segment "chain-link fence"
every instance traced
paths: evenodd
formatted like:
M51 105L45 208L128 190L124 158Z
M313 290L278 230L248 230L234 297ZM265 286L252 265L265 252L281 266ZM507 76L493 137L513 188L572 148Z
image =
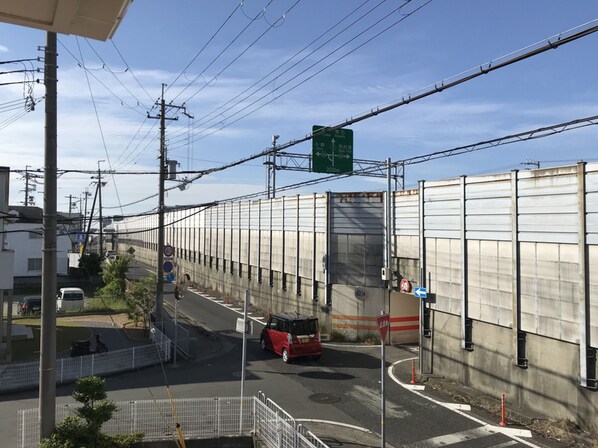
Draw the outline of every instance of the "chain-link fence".
M126 434L138 432L144 433L144 440L149 441L175 439L176 435L176 414L185 439L214 438L228 436L242 436L255 435L268 446L274 448L329 448L324 443L300 425L286 412L260 394L260 398L250 397L179 399L171 400L145 400L125 402L117 402L117 410L110 421L105 424L102 429L107 434ZM34 448L39 442L39 432L38 409L19 410L18 441L18 448ZM66 416L74 414L77 405L59 405L56 411L56 420L61 421Z
M56 383L62 383L70 382L82 377L107 374L149 366L170 360L171 354L171 340L157 329L151 328L151 344L113 351L105 353L66 358L57 358L56 363ZM39 386L39 361L23 363L14 363L0 366L0 392L19 390Z

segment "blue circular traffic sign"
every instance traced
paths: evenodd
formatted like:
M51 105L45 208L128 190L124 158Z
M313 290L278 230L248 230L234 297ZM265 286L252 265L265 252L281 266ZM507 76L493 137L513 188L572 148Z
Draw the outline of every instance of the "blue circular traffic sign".
M173 265L172 261L165 261L163 264L163 271L166 273L170 273L172 272L174 268L174 263Z
M165 280L170 283L174 281L175 277L174 273L171 272L167 274Z

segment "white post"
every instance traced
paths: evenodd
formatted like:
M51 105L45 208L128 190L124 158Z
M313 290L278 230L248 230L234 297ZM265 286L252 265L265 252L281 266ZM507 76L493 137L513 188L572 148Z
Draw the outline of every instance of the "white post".
M247 324L248 312L249 294L249 290L245 289L244 306L243 334L242 355L242 360L241 383L240 406L240 414L239 433L242 434L243 412L244 387L245 377L246 354L247 336Z

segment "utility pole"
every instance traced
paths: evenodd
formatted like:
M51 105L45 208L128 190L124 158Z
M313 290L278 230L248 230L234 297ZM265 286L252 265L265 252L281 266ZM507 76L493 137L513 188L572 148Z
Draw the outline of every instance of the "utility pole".
M24 206L26 207L28 206L29 198L29 175L28 171L29 165L26 165L25 174L25 191Z
M57 47L57 37L55 32L47 32L47 40L44 59L44 81L46 90L45 109L45 148L43 228L42 271L41 332L39 378L39 426L40 440L49 437L55 428L56 386L56 315L57 229Z
M87 206L88 202L87 201L91 194L88 190L87 186L84 193L85 198L84 213L83 219L83 223L82 230L83 228L84 230L87 217Z
M101 192L102 186L101 174L100 167L100 163L106 160L98 160L98 181L99 203L99 244L98 253L100 257L103 257L103 227L102 206L102 196Z
M162 84L162 93L160 101L155 104L160 106L160 112L158 116L150 116L148 113L148 118L156 119L160 119L160 141L159 170L158 227L158 248L156 297L155 314L155 322L162 322L164 278L163 274L164 255L163 251L165 243L164 230L164 212L165 208L164 199L165 181L167 173L167 164L165 134L165 127L166 120L176 121L179 117L166 118L166 107L173 109L182 109L183 113L187 115L185 106L166 105L164 97L164 89L167 84Z

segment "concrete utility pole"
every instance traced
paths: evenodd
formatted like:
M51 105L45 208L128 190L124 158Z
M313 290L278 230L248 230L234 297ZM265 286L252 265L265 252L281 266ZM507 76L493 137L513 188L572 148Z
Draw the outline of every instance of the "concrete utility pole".
M164 199L165 182L167 174L167 164L165 134L165 126L166 120L177 121L178 117L166 118L166 105L164 97L164 89L167 84L162 84L162 93L160 102L155 104L160 106L160 115L151 117L148 113L148 118L160 119L160 143L159 166L158 230L158 257L155 317L156 322L162 322L164 281L163 274L164 255L163 251L165 243L164 232L164 212L165 208ZM173 109L182 109L183 113L187 115L185 106L176 106L169 103L168 108Z
M27 207L29 202L29 175L28 171L29 165L26 165L25 174L25 191L24 206Z
M56 290L57 222L57 55L56 46L57 38L55 32L47 32L47 43L45 48L44 67L44 79L46 91L45 106L45 158L44 181L43 234L42 265L41 340L40 344L39 417L40 439L50 437L55 425L56 387Z
M102 257L103 251L103 227L102 206L102 197L101 192L102 184L100 167L100 163L106 160L98 160L98 183L99 205L99 242L98 253L100 257Z

